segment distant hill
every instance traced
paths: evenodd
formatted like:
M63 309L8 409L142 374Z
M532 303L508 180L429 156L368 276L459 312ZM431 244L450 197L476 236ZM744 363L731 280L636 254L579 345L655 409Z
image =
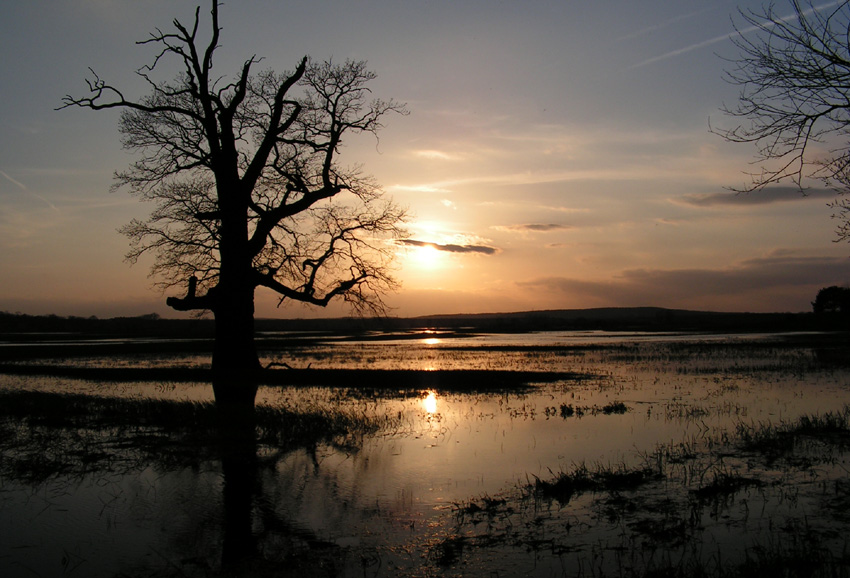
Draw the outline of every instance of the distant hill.
M433 315L411 318L259 319L255 322L258 332L302 331L350 334L368 331L404 331L436 329L470 332L504 332L508 333L551 330L664 331L748 332L767 331L845 330L850 328L847 316L809 313L734 313L679 310L654 307L553 310L476 314ZM27 334L29 338L38 333L50 334L52 340L62 335L117 336L213 337L214 323L211 319L162 319L154 314L135 317L124 317L105 319L0 313L0 339L14 339L13 334Z
M418 325L432 325L454 328L467 326L482 331L515 332L549 330L665 331L781 331L808 330L820 327L836 327L838 320L806 313L734 313L681 310L652 307L640 307L622 308L604 308L530 311L510 313L439 315L420 317L408 320Z

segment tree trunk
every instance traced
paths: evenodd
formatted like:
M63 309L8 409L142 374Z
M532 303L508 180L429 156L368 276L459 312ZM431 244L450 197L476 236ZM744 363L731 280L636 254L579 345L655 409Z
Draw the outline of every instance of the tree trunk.
M239 286L230 289L219 284L219 304L214 312L215 316L215 341L212 361L213 387L216 404L222 411L240 413L253 411L260 369L260 365L254 342L254 288L243 281Z
M248 248L248 220L247 207L236 170L229 174L226 170L217 175L216 185L221 216L219 251L220 259L219 279L215 291L215 342L212 362L214 395L220 414L231 413L233 418L252 418L260 366L254 343L254 292L252 256ZM229 146L224 148L230 152L224 155L225 166L234 167L238 166L236 150L232 141L228 140ZM221 134L227 137L227 130Z

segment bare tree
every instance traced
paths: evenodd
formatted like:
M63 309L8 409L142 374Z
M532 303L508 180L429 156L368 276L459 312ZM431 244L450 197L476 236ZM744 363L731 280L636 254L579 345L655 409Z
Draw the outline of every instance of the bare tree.
M805 192L807 179L820 180L843 195L850 189L850 146L846 139L850 128L850 0L816 6L811 1L789 0L789 15L780 15L772 2L758 12L740 12L747 26L736 26L734 41L741 54L727 73L729 81L741 87L737 106L723 109L727 114L748 121L730 130L713 130L731 142L756 143L761 171L751 174L752 182L744 191L755 191L788 179ZM847 224L848 208L845 200L837 200L833 206L844 223L838 230L840 239L850 240L850 228Z
M403 104L372 98L368 84L376 77L363 62L315 62L304 56L293 72L253 71L261 59L251 56L231 80L213 73L213 62L221 34L217 1L212 0L210 37L204 42L199 36L200 8L196 9L191 28L174 19L171 33L158 30L142 43L158 48L153 62L136 73L149 84L150 94L134 101L92 71L87 97L65 96L62 108L121 109L120 126L124 147L142 153L126 171L116 173L116 187L127 186L132 194L156 206L147 220L134 220L122 230L131 240L130 262L147 253L154 256L152 273L165 289L188 285L186 296L167 298L168 305L179 311L208 310L214 314L216 328L213 369L216 403L253 406L259 362L254 343L254 294L259 286L277 293L281 298L325 307L334 298L344 299L359 311L383 311L382 294L395 286L389 266L394 250L393 240L402 236L405 212L383 197L380 187L357 166L342 167L337 159L344 135L360 133L377 134L387 113L407 113ZM166 58L176 59L182 72L172 81L156 81L152 74Z

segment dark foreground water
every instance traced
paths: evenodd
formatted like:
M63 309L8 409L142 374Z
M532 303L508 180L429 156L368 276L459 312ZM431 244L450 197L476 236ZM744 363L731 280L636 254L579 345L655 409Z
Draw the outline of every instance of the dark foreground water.
M782 336L713 336L581 333L577 332L447 338L437 334L420 338L316 343L265 359L315 369L507 370L572 373L576 376L515 391L472 384L461 393L407 383L371 392L368 383L347 383L332 387L270 387L261 389L258 403L300 411L340 411L385 423L376 433L350 441L285 449L249 445L248 455L138 464L136 468L110 468L105 458L88 468L34 482L8 472L0 479L0 576L211 576L226 572L232 558L235 575L394 576L498 576L629 575L657 563L682 568L695 559L717 567L747 559L755 552L810 539L841 557L850 484L843 445L797 447L794 459L768 459L734 445L742 431L842 410L850 401L850 366L843 350L821 336L789 347ZM0 375L0 388L85 393L131 398L210 399L207 384L98 382L56 377ZM651 471L652 482L636 487L597 488L552 499L535 491L543 481L583 468L590 472ZM195 356L93 356L47 360L55 365L116 366L197 366L209 361ZM707 491L728 478L739 483L705 500ZM4 460L16 449L5 448Z

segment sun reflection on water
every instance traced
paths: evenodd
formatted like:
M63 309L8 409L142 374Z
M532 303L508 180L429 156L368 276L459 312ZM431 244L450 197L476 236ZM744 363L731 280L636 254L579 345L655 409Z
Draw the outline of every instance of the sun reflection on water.
M426 345L436 345L442 342L439 338L426 338L424 339L423 340L423 344Z
M437 412L437 404L436 395L434 391L429 391L427 395L423 400L422 403L425 410L428 414L433 414Z

